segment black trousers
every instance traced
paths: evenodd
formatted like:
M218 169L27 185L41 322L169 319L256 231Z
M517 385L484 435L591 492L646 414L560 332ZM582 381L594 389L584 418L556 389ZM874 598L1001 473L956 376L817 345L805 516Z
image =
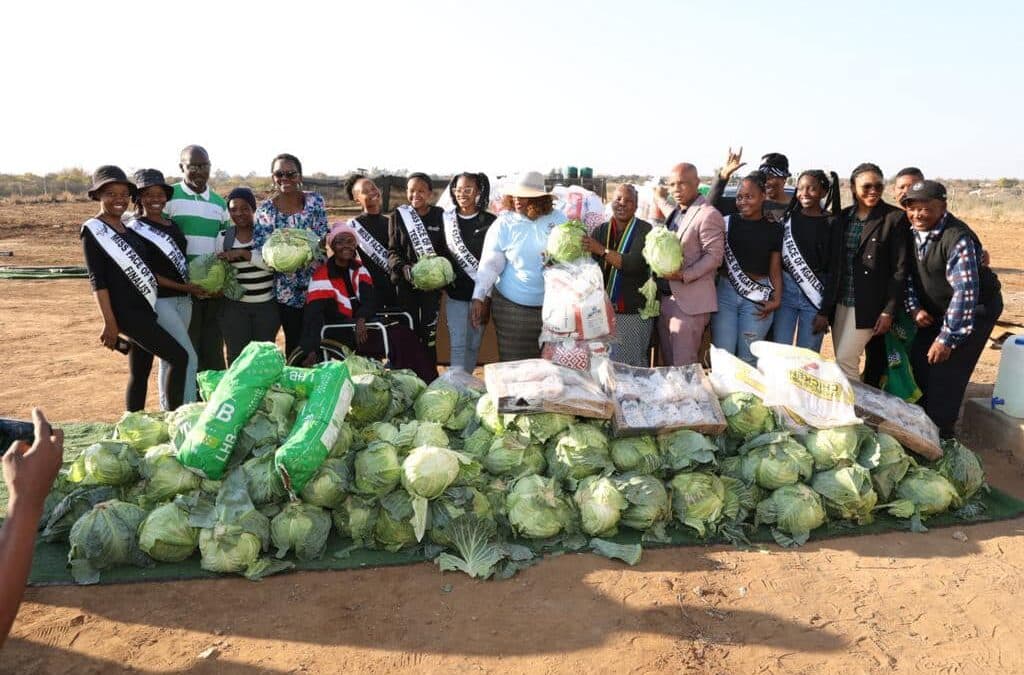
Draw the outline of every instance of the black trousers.
M185 349L171 335L158 325L155 315L127 312L116 316L121 333L131 339L131 347L128 354L129 368L129 377L125 401L126 409L131 412L144 410L146 401L148 380L152 367L154 356L168 362L166 390L170 409L178 408L183 401L188 355Z
M952 438L967 385L1003 307L1000 297L986 307L979 307L975 314L973 331L969 337L952 351L949 359L944 362L930 365L927 361L927 353L939 333L942 317L936 317L936 325L928 328L919 328L910 350L911 365L915 379L923 394L918 403L937 426L942 438Z
M865 348L865 364L862 376L863 382L876 388L880 387L882 377L885 375L888 369L888 358L885 345L885 335L871 337Z
M223 302L221 298L215 298L203 299L193 298L192 309L192 314L189 327L189 334L198 358L197 367L197 372L205 370L225 370L224 343L220 323L220 315Z
M283 303L278 303L280 322L285 338L285 353L286 357L290 357L295 350L299 349L302 337L304 309L290 306Z
M398 293L399 306L410 313L413 318L415 333L426 350L430 364L436 368L437 362L436 342L437 336L441 294L440 291L419 291L406 287L401 287Z

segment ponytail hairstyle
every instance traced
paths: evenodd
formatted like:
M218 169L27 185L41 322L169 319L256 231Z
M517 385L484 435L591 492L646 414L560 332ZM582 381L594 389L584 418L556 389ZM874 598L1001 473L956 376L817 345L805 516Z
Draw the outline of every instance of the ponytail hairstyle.
M799 176L797 182L805 176L810 177L818 181L821 188L825 194L824 199L825 204L823 207L824 210L834 216L838 215L841 209L841 197L839 189L840 183L837 173L833 171L828 175L820 169L804 170ZM794 202L787 211L786 215L787 219L796 209L798 202Z
M344 182L343 189L345 194L350 201L354 201L354 188L359 181L368 177L362 174L357 173L348 177Z
M485 211L489 204L490 194L490 185L489 180L486 174L481 172L479 173L463 172L454 176L451 180L448 187L449 196L456 205L455 190L456 184L460 178L465 178L475 182L479 193L477 198L476 207L478 211Z
M855 185L856 178L865 173L877 173L884 181L884 174L878 165L868 162L857 165L851 174L850 181L850 188L855 205L857 201Z

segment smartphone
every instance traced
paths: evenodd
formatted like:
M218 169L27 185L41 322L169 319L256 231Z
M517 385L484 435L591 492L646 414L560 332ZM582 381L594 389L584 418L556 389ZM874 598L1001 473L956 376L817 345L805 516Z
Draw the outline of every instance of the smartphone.
M32 422L5 418L0 418L0 457L4 454L14 441L23 441L30 444L34 442L34 426Z
M115 350L123 354L128 354L131 348L131 344L128 340L121 336L118 336L117 340L114 346Z

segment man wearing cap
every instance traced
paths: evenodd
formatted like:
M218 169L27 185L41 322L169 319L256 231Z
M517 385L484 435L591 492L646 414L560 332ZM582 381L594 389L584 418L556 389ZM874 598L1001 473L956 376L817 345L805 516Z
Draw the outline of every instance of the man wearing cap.
M184 177L183 181L174 185L172 195L165 208L164 215L177 223L185 235L187 242L186 255L189 261L200 255L215 253L217 236L231 224L226 201L208 187L211 165L207 151L199 145L190 145L181 150L179 167ZM194 298L189 334L198 357L198 370L225 369L224 346L219 321L222 299L218 298L199 299Z
M919 328L911 348L911 361L915 378L924 395L918 402L938 427L942 438L952 438L967 384L1003 306L998 277L988 268L980 265L982 246L976 234L964 223L948 212L945 187L936 181L924 180L911 185L901 202L911 226L914 259L907 285L906 310Z
M661 313L658 319L658 333L662 360L665 365L679 366L698 363L701 344L712 313L718 309L715 277L724 257L725 228L722 214L699 194L699 176L694 164L682 163L674 166L668 180L668 188L672 193L677 205L668 215L666 226L678 236L683 252L683 268L657 281L661 299ZM659 192L657 196L663 199L664 194Z

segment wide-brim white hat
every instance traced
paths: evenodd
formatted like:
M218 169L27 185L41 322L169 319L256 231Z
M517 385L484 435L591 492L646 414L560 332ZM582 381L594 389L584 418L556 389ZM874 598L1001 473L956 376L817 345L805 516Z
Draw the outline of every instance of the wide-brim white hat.
M505 194L513 197L528 198L546 196L550 194L545 188L545 183L543 175L539 172L533 171L520 174L515 177L514 182L506 187L504 191Z

